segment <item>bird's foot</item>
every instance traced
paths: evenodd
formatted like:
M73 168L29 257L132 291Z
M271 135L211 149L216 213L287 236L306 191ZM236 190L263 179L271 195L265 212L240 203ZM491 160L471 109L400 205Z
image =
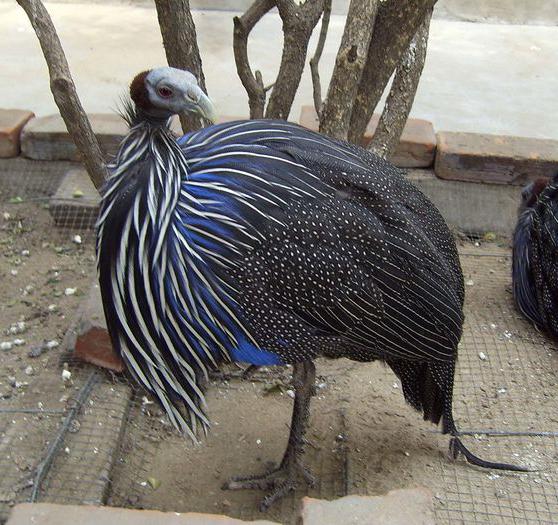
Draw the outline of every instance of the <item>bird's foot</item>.
M256 475L245 477L235 477L223 485L223 489L230 490L252 489L270 491L264 498L260 505L260 511L264 512L268 510L271 505L298 487L300 476L311 487L315 486L316 479L308 467L302 463L300 459L294 459L289 461L285 461L278 467L272 469L261 475Z

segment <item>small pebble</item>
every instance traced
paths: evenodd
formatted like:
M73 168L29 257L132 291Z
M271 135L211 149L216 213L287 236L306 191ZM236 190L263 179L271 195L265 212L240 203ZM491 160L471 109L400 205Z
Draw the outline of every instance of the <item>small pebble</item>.
M52 349L58 347L59 345L58 341L54 340L52 340L45 343L45 347L48 349Z
M478 353L479 358L484 361L488 360L487 359L487 357L485 353L481 351L481 352Z
M12 269L10 272L12 276L17 276L18 274L18 270L16 269Z
M261 439L257 439L256 442L257 445L260 445L261 443Z
M49 304L47 308L49 312L53 312L57 310L57 308L58 308L56 304Z
M63 370L61 376L63 381L66 382L70 381L71 379L72 374L71 373L69 370Z
M468 279L466 282L467 287L468 286L472 286L474 285L474 281L472 279Z
M289 397L293 398L295 397L295 393L292 389L288 389L287 391L286 389L286 393Z
M16 346L20 346L24 345L26 341L23 339L16 338L18 339L14 339L13 344Z
M20 321L11 325L9 330L8 331L9 334L14 335L22 333L26 330L26 325L24 321Z
M33 367L31 366L27 366L25 369L25 373L27 376L31 376L34 375L35 372Z
M22 250L21 253L22 256L29 257L30 255L30 251L28 250Z
M13 343L9 341L3 341L5 342L0 342L0 350L2 350L7 351L12 349L13 347Z
M82 239L80 235L76 235L72 238L72 242L74 242L76 244L82 244Z
M75 295L75 294L77 290L76 288L66 288L64 292L64 293L66 296L70 296Z

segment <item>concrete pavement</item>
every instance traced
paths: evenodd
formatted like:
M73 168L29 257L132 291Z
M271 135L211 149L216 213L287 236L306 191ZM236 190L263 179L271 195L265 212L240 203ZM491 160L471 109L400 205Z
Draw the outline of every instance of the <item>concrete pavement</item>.
M412 113L413 117L431 120L437 130L468 131L558 139L557 99L558 87L558 27L479 24L435 19L432 24L427 61ZM154 8L147 6L112 4L47 3L67 54L82 102L88 112L110 112L115 108L130 79L136 72L164 63L164 54ZM37 40L25 15L16 3L0 1L0 107L30 109L40 116L58 111L49 90L47 70ZM232 18L235 13L226 11L194 11L208 88L222 114L244 116L248 114L246 95L236 74L232 51ZM265 82L271 82L279 65L282 36L279 15L269 13L254 30L249 49L254 67L262 70ZM344 17L334 14L321 66L323 81L327 82L333 66L337 46L342 34ZM313 103L310 76L306 70L290 118L298 121L301 105Z

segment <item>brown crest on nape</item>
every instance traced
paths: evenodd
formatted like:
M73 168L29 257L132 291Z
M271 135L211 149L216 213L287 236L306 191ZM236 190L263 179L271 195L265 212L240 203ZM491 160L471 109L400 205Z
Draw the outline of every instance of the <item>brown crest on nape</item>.
M536 202L542 192L548 185L550 179L545 179L541 177L538 177L533 184L533 195L535 202Z
M130 94L131 98L137 107L146 110L150 109L152 107L145 84L145 77L149 74L150 70L146 70L136 75L130 85Z

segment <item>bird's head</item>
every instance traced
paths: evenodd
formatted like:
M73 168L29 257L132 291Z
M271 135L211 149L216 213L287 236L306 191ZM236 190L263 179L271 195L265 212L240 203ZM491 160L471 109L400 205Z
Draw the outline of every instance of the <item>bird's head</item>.
M185 112L200 115L212 122L215 121L215 108L211 101L199 86L196 77L188 71L170 67L161 67L140 73L134 78L130 86L130 95L137 108L149 116L160 118L168 118L175 114Z
M519 208L519 215L528 208L532 208L537 202L539 196L548 184L548 180L543 178L539 178L530 183L523 188L521 194L521 200Z

